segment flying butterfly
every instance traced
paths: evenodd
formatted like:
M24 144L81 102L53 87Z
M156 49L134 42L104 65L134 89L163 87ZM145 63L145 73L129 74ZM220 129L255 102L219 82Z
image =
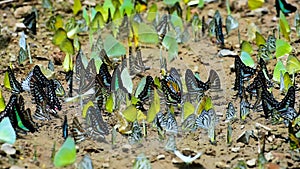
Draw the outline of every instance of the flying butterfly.
M102 142L100 141L105 141L105 135L108 135L109 133L108 127L106 122L103 120L102 115L103 110L102 109L100 110L92 106L90 106L87 111L86 118L86 124L87 128L86 130L89 136L93 138L93 139Z
M18 94L22 92L23 90L21 84L17 81L15 76L11 68L9 66L7 69L9 80L10 85L12 89L12 93Z

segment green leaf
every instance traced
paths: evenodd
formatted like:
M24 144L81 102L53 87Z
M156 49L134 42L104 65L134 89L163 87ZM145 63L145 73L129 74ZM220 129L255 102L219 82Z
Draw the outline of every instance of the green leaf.
M194 113L195 109L195 107L189 102L185 102L183 106L184 114L184 120L192 114Z
M129 71L127 67L125 67L121 73L121 78L123 85L128 92L128 93L132 94L133 88L133 83L129 73Z
M286 54L289 54L292 50L292 46L287 42L281 39L277 39L276 42L276 58L278 58Z
M54 158L54 163L55 167L62 167L67 166L75 162L76 158L76 151L74 139L72 137L68 137L65 141L64 143L55 155Z
M289 56L287 60L286 67L286 69L290 75L297 73L300 71L300 62L297 57L290 55Z
M281 60L278 60L276 65L274 69L273 76L273 80L278 83L280 83L280 71L283 75L286 71L286 69L283 64Z
M158 44L159 40L158 34L157 33L153 26L145 24L146 23L140 23L138 29L138 37L139 41L143 43Z
M291 30L288 22L285 16L282 12L281 10L280 12L280 17L279 21L280 31L283 35L284 37L287 41L290 41L290 36Z
M154 97L153 101L150 106L147 114L147 122L151 123L155 118L157 113L160 111L160 99L156 89L154 89L153 93Z
M242 51L241 54L241 59L242 61L245 65L253 68L255 65L254 61L248 53L244 51Z
M266 41L264 37L258 32L256 32L255 34L256 36L256 40L255 38L256 41L256 45L258 46L267 44L266 43Z
M262 6L264 2L264 0L248 0L248 6L250 10L252 10L262 7Z
M174 6L175 3L180 1L178 0L163 0L164 3L169 6Z
M250 55L252 55L253 51L251 44L247 41L243 41L241 46L241 50L248 53Z
M74 0L73 10L73 14L76 15L77 15L77 14L81 9L82 6L80 0Z
M128 14L126 15L129 16L133 13L134 9L134 5L131 0L124 0L122 5L121 5L119 9L122 16L124 16L124 13Z
M9 119L9 117L4 117L0 123L0 141L1 143L5 143L14 144L16 140L16 134L14 128L13 128L11 123Z
M55 33L52 41L54 45L58 45L62 44L62 43L66 38L67 40L67 33L64 29L60 28L55 32Z
M105 39L104 44L104 48L106 52L109 57L118 57L122 56L126 54L126 50L124 46L115 39L112 35L108 35Z
M156 18L158 14L157 13L157 7L156 3L153 3L151 7L150 6L149 10L147 14L147 18L146 18L149 22L153 22Z
M174 32L172 31L168 31L164 38L162 43L165 48L168 49L168 59L170 62L174 60L178 55L178 45L176 40L176 36Z
M124 113L122 113L125 118L128 122L134 122L137 118L137 110L135 106L131 105L127 107L123 112Z

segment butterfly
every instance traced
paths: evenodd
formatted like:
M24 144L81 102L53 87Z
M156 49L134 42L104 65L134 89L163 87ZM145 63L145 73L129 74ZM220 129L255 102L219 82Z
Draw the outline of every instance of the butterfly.
M200 128L206 129L207 130L211 128L215 128L213 127L217 124L218 120L217 116L214 110L212 109L211 109L207 111L205 110L204 109L198 117L197 116L196 122L196 126Z
M142 55L141 50L139 46L136 47L136 57L133 56L132 52L132 48L133 47L129 46L129 65L130 75L133 76L137 74L141 73L148 69L149 69L149 68L145 66L142 59Z
M57 96L61 97L65 95L65 91L62 85L57 79L53 79L53 81L55 88L55 92L56 96Z
M137 121L134 121L132 127L132 132L130 134L128 139L130 144L134 144L140 142L143 136L142 133L142 131Z
M224 45L224 37L222 29L222 19L221 15L218 10L215 13L214 17L215 27L215 31L217 39L217 42L222 46L220 47L224 47L225 43Z
M227 144L230 145L232 144L232 131L233 129L230 123L228 123L227 130Z
M242 61L240 57L239 56L235 56L235 71L236 77L234 87L233 89L236 90L238 90L237 96L241 97L243 93L244 87L244 81L248 79L255 74L256 70L256 69L250 67L245 65Z
M169 109L166 114L164 114L161 112L157 113L156 117L154 121L154 124L159 128L161 129L159 130L163 130L167 132L173 133L177 133L178 131L178 126L176 121L175 116Z
M77 167L79 169L91 169L95 168L93 166L92 160L88 154L85 154L81 161L79 163ZM76 140L75 141L76 143Z
M244 121L246 118L250 113L250 108L249 110L250 106L250 103L248 102L246 97L245 94L244 95L241 99L240 104L240 119Z
M101 107L104 103L104 101L110 92L111 90L111 83L112 79L111 75L108 70L107 64L104 62L103 62L100 67L99 72L96 76L95 79L95 86L96 100L98 101L98 105Z
M152 77L150 76L145 76L147 77L143 77L137 87L135 93L135 97L136 97L142 102L149 100L151 96L153 93L154 81Z
M33 75L33 71L30 71L25 79L23 80L21 84L22 88L24 91L28 91L29 93L30 89L30 80Z
M65 114L64 119L62 126L62 132L63 134L62 135L65 140L68 136L68 127L67 114L66 116Z
M196 124L195 126L197 117L194 113L190 115L183 121L183 123L181 125L182 129L185 130L192 131L196 129Z
M17 81L15 76L11 68L9 66L7 69L9 80L10 85L12 89L12 93L18 94L22 92L23 90L23 89L20 83Z
M72 136L77 144L85 140L86 140L86 139L88 136L85 130L80 123L77 117L74 117L72 122L70 131L71 131Z
M150 169L152 168L151 165L150 161L148 160L146 156L142 153L143 154L138 155L135 160L133 165L133 169Z
M24 99L22 95L21 94L18 98L18 103L16 105L16 109L19 117L23 124L29 131L33 133L33 132L37 131L37 126L35 122L34 123L33 119L31 115L31 112L29 108L25 109L24 103L25 103Z
M194 157L191 157L191 155L187 156L183 155L180 151L176 150L175 149L174 154L187 164L190 164L197 159L202 155L202 152L197 153Z
M156 27L157 32L159 36L159 37L161 40L162 41L169 30L170 29L169 22L169 16L165 14L165 15L162 16L161 20Z
M176 135L172 134L168 137L168 139L165 145L164 149L167 151L173 152L173 151L177 150L176 144L175 140L176 142L175 137L175 136Z
M232 102L229 102L227 107L226 116L226 121L229 122L235 119L236 117L236 111Z
M100 110L92 106L90 106L87 111L87 115L86 116L85 121L87 128L86 130L89 136L98 141L105 141L105 135L108 135L109 133L108 127L106 122L103 120L102 115L103 110L101 108Z
M181 104L182 100L182 85L179 73L177 71L175 68L171 68L169 75L163 75L163 77L161 80L161 82L162 90L166 99L167 103L167 104L176 105Z
M35 10L34 12L33 10L30 14L26 15L23 21L23 22L27 29L29 29L32 34L36 35L37 31L36 29L36 25L37 11Z
M297 9L298 8L292 5L287 3L286 0L275 0L275 4L277 15L278 18L281 10L284 13L282 14L289 15L287 14L292 13L296 11Z

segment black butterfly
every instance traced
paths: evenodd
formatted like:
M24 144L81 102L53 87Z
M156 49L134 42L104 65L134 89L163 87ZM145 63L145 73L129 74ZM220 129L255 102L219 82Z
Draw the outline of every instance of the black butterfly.
M62 132L63 134L62 135L65 140L68 136L68 126L67 115L65 115L64 120L62 126Z
M169 7L167 6L168 13L171 14L172 14L176 11L179 17L182 18L182 9L179 2L177 1L173 6Z
M170 73L169 75L164 75L160 82L161 82L162 90L166 99L167 103L167 104L171 104L176 105L181 104L182 98L182 85L179 74L175 68L171 68Z
M9 117L10 120L12 125L16 131L23 131L28 132L26 131L34 132L37 130L34 122L31 117L30 109L26 109L25 111L24 104L24 99L20 94L19 98L17 95L13 94L12 94L10 98L9 102L6 106L3 112L0 113L0 120L1 122L4 117Z
M53 80L51 79L52 80L48 80L46 88L46 95L48 99L47 100L47 105L49 105L51 109L56 110L61 110L61 104L55 93L56 87Z
M108 70L107 64L104 62L103 62L100 67L99 72L100 73L96 75L95 80L95 88L96 98L99 108L102 108L107 97L108 97L111 90L111 84L112 78Z
M109 132L107 124L103 119L102 116L103 109L100 109L100 110L92 106L88 108L86 116L86 121L87 129L86 129L89 136L98 141L105 141L105 136L109 134Z
M36 20L37 16L36 15L37 11L32 11L31 13L26 16L25 17L23 21L23 22L27 29L29 29L35 36L37 32L36 29Z
M245 65L242 61L240 57L238 56L234 56L235 58L235 71L236 77L234 87L233 89L236 90L238 90L237 96L241 97L243 93L244 89L244 81L249 79L249 78L255 74L256 70L256 69L250 67Z
M42 86L46 86L46 84L48 81L47 77L43 74L39 66L37 65L36 65L33 70L33 76L35 77L36 81L36 83L40 83Z
M290 13L292 13L296 11L297 9L298 8L294 6L290 4L289 4L284 0L275 0L275 4L277 15L278 18L280 14L280 10L281 12L282 10L283 14L288 15Z
M22 92L23 90L22 86L21 85L16 79L16 77L15 77L13 72L11 68L9 67L8 66L7 73L8 71L9 82L12 89L12 93L18 94Z
M135 93L135 96L142 102L149 100L150 97L153 91L154 83L153 78L150 76L146 76L145 81L145 82L144 86L140 86L140 84L139 84ZM140 91L137 90L139 89ZM140 89L141 88L143 89Z
M69 70L71 71L66 72L65 78L68 84L69 91L68 94L69 97L72 97L73 89L73 70Z
M218 10L217 10L214 16L215 28L215 30L217 41L221 46L222 47L224 47L225 43L224 45L224 37L222 29L222 19L221 15Z

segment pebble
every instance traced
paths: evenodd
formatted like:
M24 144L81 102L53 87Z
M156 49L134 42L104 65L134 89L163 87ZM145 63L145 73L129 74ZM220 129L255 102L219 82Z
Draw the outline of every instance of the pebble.
M10 169L23 169L25 168L21 167L13 165L13 166L10 167Z
M26 14L30 13L32 9L32 7L30 6L24 6L17 8L14 12L15 19L16 18L20 18L24 16Z
M172 162L174 164L178 164L182 162L180 161L179 161L174 158L173 157Z
M103 163L102 166L104 168L109 168L110 167L109 163Z
M231 151L235 153L239 152L240 148L241 147L233 147L232 146Z
M13 27L14 32L18 32L22 31L26 29L26 26L22 23L15 23L14 29Z
M122 151L128 153L129 149L133 148L130 146L132 145L126 144L122 147Z
M232 56L236 56L237 54L233 51L227 49L223 49L219 51L218 54L219 57Z
M11 144L5 143L3 145L2 143L1 150L4 151L6 154L11 155L12 155L16 153L16 149L14 148L13 147Z
M156 156L157 160L161 160L165 159L165 155L161 154L162 155L158 155L157 158Z
M215 10L211 9L210 9L207 14L209 18L210 16L212 18L214 16L215 12Z
M256 164L256 159L254 158L252 159L247 161L246 163L248 167L254 167Z
M224 162L220 161L215 163L216 168L223 168L221 169L226 168L230 168L230 165L229 165Z
M272 153L270 152L269 152L265 154L265 157L267 161L271 161L274 157Z

